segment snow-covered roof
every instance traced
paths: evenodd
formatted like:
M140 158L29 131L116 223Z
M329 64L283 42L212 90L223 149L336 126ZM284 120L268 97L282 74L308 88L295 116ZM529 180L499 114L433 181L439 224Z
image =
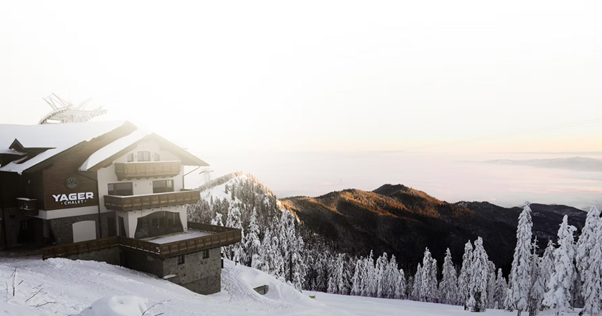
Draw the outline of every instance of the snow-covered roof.
M108 122L90 122L80 123L58 124L30 125L22 125L0 124L0 150L5 151L9 151L11 146L15 140L25 148L47 149L34 157L21 163L14 161L0 168L0 171L21 173L35 165L52 157L82 142L91 140L107 133L125 124L125 121L114 121Z
M157 244L164 244L168 243L182 241L206 236L214 234L212 232L196 230L194 229L188 229L186 232L182 232L166 235L156 237L152 237L144 239L143 240Z
M87 171L91 168L95 166L119 152L134 144L150 134L151 133L144 131L140 130L136 130L128 135L116 140L92 154L79 168L80 171Z

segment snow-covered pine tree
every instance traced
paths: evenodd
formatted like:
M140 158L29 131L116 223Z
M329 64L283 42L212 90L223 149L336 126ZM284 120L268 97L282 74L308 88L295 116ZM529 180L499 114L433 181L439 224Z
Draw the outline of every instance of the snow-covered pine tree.
M483 245L483 241L481 237L478 237L474 244L475 244L471 266L470 281L470 297L474 300L474 304L468 304L472 306L471 312L482 312L486 311L487 297L487 285L489 272L488 257Z
M388 264L386 268L385 279L386 283L385 286L384 297L389 298L395 298L396 294L395 295L396 289L396 284L399 278L398 275L399 273L398 266L395 255L392 255Z
M436 260L432 256L428 248L426 248L424 254L422 266L422 269L420 295L422 301L434 301L437 297L437 269Z
M504 309L504 305L506 293L508 289L508 285L505 278L503 276L502 270L500 267L497 272L495 291L493 301L494 299L494 308L499 309Z
M568 311L571 306L571 287L573 286L575 275L575 268L573 263L575 255L574 234L576 228L568 224L568 217L565 215L558 231L558 247L554 252L554 269L551 275L550 280L547 286L548 290L544 296L543 304L556 310L556 315Z
M513 310L517 310L517 315L520 316L522 311L526 310L528 302L529 291L531 284L530 276L531 258L530 250L531 246L532 230L531 210L528 202L526 202L520 215L516 234L517 240L510 275L510 282L509 301Z
M271 240L271 248L270 269L270 274L282 281L286 283L285 274L285 266L284 259L282 251L282 243L287 241L281 241L281 233L282 227L279 225L280 221L278 217L274 215L272 222L271 229L272 233Z
M488 272L489 278L488 276L487 293L487 308L495 308L494 304L495 300L494 300L496 281L496 269L495 265L492 261L488 261Z
M352 278L352 286L351 290L350 295L357 296L361 295L362 291L363 280L362 279L362 272L364 268L363 265L363 258L359 258L356 262L355 265L355 269L354 274Z
M416 272L413 279L413 287L411 296L416 300L420 300L421 296L422 280L423 271L422 273L422 267L420 263L418 263Z
M405 275L403 269L400 269L397 275L397 280L395 284L395 291L394 289L396 299L400 299L406 296L407 286Z
M449 304L453 304L457 303L458 291L457 273L453 265L453 263L450 249L447 247L446 254L444 259L442 275L442 279L439 285L439 290L440 296L443 302Z
M345 259L345 254L338 254L336 263L337 267L337 277L338 285L337 283L338 294L348 295L350 290L349 287L349 282L348 275L346 267L347 263Z
M368 257L364 258L363 263L363 268L361 274L362 283L361 290L361 296L375 297L376 292L375 267L374 262L373 251L371 251Z
M602 221L600 218L600 213L596 207L592 207L588 215L587 219L577 246L577 255L576 259L579 269L581 269L581 277L583 281L582 292L585 302L583 310L583 315L599 315L602 307L602 227Z
M386 279L385 273L386 271L386 267L388 263L388 256L386 252L377 258L376 263L375 269L376 281L376 297L382 298L384 295Z
M223 217L221 213L217 212L216 212L215 216L211 221L211 225L222 226L224 226L222 218Z
M257 224L257 213L255 209L253 209L250 219L249 226L247 230L245 235L245 239L243 242L246 254L249 261L244 264L253 267L253 258L256 258L259 252L261 244L259 237L260 233L259 227Z
M534 316L537 315L541 308L542 304L543 296L545 293L545 285L544 280L541 273L541 257L540 259L536 252L537 246L537 238L535 238L532 245L532 259L530 273L531 280L531 284L529 292L529 297L527 310L528 310L530 316Z
M466 303L470 297L470 283L471 275L470 275L472 268L471 266L472 262L472 256L473 248L472 244L469 240L465 245L461 270L458 279L458 294L460 299L464 305L465 310L468 310L468 307Z
M271 246L272 245L271 238L271 231L267 227L264 233L264 237L260 245L259 251L252 261L252 268L260 270L267 273L270 273L272 264L271 260L273 256Z

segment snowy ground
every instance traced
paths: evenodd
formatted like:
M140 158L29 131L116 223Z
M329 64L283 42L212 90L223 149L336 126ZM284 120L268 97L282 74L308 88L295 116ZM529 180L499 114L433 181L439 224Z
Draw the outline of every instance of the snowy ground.
M64 259L52 259L44 261L37 258L23 259L10 259L2 258L0 262L0 315L78 315L99 299L117 295L134 295L148 299L147 307L163 302L149 310L145 315L231 315L413 315L418 316L441 315L471 315L460 307L438 304L423 303L408 301L346 296L309 292L299 293L292 288L259 271L245 267L233 265L230 261L226 261L222 274L222 293L206 296L196 294L169 282L147 274L103 263L88 261L75 261ZM251 288L268 283L270 290L264 297L256 293ZM504 311L491 310L481 315L515 315ZM15 296L12 296L12 275L17 267L17 272ZM317 295L315 300L310 299L308 295ZM84 314L89 316L88 309Z

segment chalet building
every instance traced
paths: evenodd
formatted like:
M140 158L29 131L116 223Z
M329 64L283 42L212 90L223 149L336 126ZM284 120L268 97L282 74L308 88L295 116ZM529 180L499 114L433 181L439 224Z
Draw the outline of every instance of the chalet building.
M33 125L0 125L0 250L20 246L48 246L42 250L44 258L59 257L104 261L157 275L202 294L220 292L221 254L220 247L241 241L241 232L237 229L187 222L186 205L198 202L200 192L184 188L184 166L209 166L205 162L173 143L155 134L143 132L128 122L88 122L80 123Z

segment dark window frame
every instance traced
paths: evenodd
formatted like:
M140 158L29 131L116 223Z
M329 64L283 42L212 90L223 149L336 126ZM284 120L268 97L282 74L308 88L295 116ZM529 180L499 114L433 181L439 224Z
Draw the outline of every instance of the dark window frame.
M142 162L146 162L151 161L151 155L150 151L138 151L137 154L137 161Z
M153 194L158 193L175 192L174 185L174 181L173 179L169 179L167 180L157 180L153 181L152 185L153 187ZM164 184L162 185L155 185L157 184Z
M180 265L185 264L185 255L179 255L177 258L177 264Z
M107 186L108 191L108 195L123 196L130 196L134 195L133 192L133 182L120 182L116 183L108 183ZM123 188L124 186L128 186L129 184L129 188ZM116 188L116 186L120 186L122 188ZM113 186L113 189L111 189L111 186Z
M209 250L207 249L205 250L200 251L202 252L202 258L205 259L209 258Z

